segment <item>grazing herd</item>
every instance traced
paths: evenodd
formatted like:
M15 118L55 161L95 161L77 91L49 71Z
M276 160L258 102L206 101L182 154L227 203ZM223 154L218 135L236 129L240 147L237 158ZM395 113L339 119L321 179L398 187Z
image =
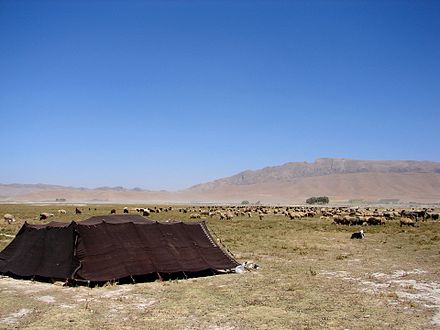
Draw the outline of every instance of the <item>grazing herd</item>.
M211 206L196 207L192 206L176 208L171 206L165 207L131 207L124 207L121 213L126 214L133 212L137 212L144 216L149 217L153 213L169 212L174 210L191 219L202 219L215 218L226 221L236 218L256 218L263 221L267 215L280 217L284 217L290 220L298 220L306 218L318 218L330 221L335 225L358 226L378 226L383 225L392 220L399 221L400 226L417 227L418 221L439 220L439 213L432 208L414 209L375 209L367 207L325 207L303 206L266 206L256 205L252 206L246 205L227 206L221 205L209 205ZM47 220L55 215L52 213L44 212L39 215L39 220ZM9 224L15 222L15 217L11 214L4 214L4 221ZM69 214L65 209L59 209L57 214L62 215ZM74 214L82 214L82 210L76 206ZM114 214L118 213L118 209L112 208L109 214ZM93 210L89 207L89 212Z
M393 220L399 220L401 226L414 226L418 221L435 220L439 220L439 213L430 208L426 208L419 210L412 209L408 210L404 209L400 210L394 209L374 209L367 207L363 208L359 207L324 207L302 206L290 206L286 207L278 206L206 206L204 207L193 207L179 208L178 211L185 214L189 213L190 219L204 219L216 217L220 220L230 220L236 217L242 217L251 218L256 217L263 221L265 215L284 216L291 220L296 220L319 217L321 219L332 221L335 225L345 225L349 226L360 225L374 226L383 225L388 221Z

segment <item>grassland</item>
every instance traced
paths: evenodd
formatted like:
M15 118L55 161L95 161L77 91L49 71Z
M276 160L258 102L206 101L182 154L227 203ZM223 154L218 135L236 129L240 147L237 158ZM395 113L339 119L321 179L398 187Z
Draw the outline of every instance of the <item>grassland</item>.
M41 329L55 328L70 329L98 328L103 329L346 329L440 329L440 222L425 221L416 228L401 228L397 221L389 221L385 226L365 227L366 236L365 240L350 240L350 233L361 228L332 225L331 221L316 218L293 221L279 215L267 215L262 221L257 218L235 218L229 221L221 221L215 218L206 219L209 229L232 252L239 262L255 261L262 269L252 272L215 276L185 280L108 286L98 288L76 287L63 287L59 285L11 279L7 277L0 277L0 328ZM89 205L80 208L84 211L81 215L74 215L75 206L63 205L0 205L0 214L11 213L19 220L12 225L0 223L0 250L6 246L25 221L37 223L40 212L55 212L55 218L64 221L85 219L92 215L107 214L115 207L121 214L123 205ZM151 214L153 220L176 220L191 221L188 215L175 211ZM68 210L66 215L56 214L59 207Z

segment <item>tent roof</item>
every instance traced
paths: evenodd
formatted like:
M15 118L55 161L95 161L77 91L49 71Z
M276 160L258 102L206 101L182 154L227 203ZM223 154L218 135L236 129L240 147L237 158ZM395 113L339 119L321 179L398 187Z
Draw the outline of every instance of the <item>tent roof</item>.
M50 227L65 227L69 226L72 222L78 225L83 225L87 226L96 225L104 223L115 224L126 223L149 224L155 223L157 222L145 218L139 215L134 215L127 214L123 215L110 215L94 216L88 219L81 221L64 222L56 221L52 221L46 224L27 224L27 226L36 229L42 229Z
M145 224L149 224L156 223L156 221L149 220L140 215L134 215L126 214L124 215L114 215L94 216L84 221L77 222L77 225L85 225L87 226L100 224L104 223L113 224L128 223Z

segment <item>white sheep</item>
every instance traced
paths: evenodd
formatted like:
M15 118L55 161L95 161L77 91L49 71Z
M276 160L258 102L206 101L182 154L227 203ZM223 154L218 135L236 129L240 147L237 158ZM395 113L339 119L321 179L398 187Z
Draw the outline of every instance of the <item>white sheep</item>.
M12 224L11 223L16 221L14 216L11 214L4 214L4 218L5 222L7 222L8 224Z

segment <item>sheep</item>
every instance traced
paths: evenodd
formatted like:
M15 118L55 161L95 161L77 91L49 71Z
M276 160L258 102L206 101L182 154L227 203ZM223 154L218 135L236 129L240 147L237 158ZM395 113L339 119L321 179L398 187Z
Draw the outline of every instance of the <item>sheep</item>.
M201 218L200 214L196 213L192 213L191 215L190 213L190 219L200 219Z
M390 220L394 218L394 213L389 211L385 212L383 212L383 216L388 220Z
M129 213L129 211L128 207L124 207L123 212L124 213Z
M82 213L80 209L76 208L75 210L75 214L81 214Z
M401 218L400 221L400 227L404 226L403 225L415 227L416 222L413 220L409 218Z
M301 217L300 213L298 212L288 212L288 216L290 219L291 220L296 219L300 219Z
M202 215L208 215L209 216L211 212L207 210L201 210L200 213Z
M143 210L142 208L142 215L145 216L150 216L151 213L149 209L148 208L144 208Z
M417 212L411 211L402 210L400 213L401 218L402 217L406 217L417 222L419 214Z
M228 212L223 213L221 212L219 213L220 217L220 220L231 220L233 219L233 215L232 213L228 211Z
M5 222L7 222L8 224L12 224L11 223L16 221L14 216L11 214L4 214L4 218Z
M348 223L344 217L337 215L333 215L333 223L337 225L343 224L344 225L348 224Z
M67 213L66 210L62 209L60 209L56 212L58 212L58 214L66 214Z
M370 225L383 225L384 223L384 222L381 218L373 217L369 217L367 220L367 224Z
M362 217L342 216L334 215L333 218L334 224L349 225L360 225L364 224L366 218Z
M348 217L349 225L362 225L364 221L362 221L364 220L358 217Z
M116 209L111 209L110 214L116 214Z
M55 214L49 213L44 212L40 214L40 220L45 220L49 218L55 216L53 215Z

